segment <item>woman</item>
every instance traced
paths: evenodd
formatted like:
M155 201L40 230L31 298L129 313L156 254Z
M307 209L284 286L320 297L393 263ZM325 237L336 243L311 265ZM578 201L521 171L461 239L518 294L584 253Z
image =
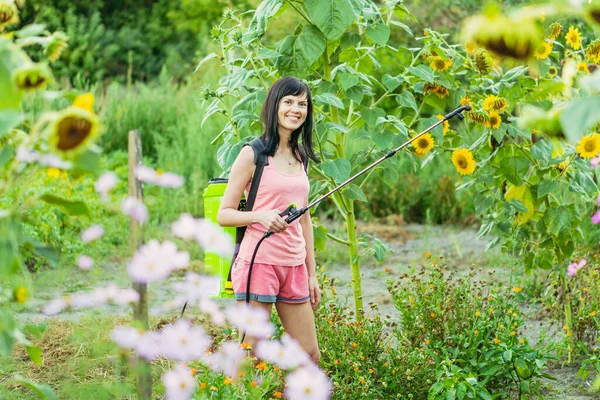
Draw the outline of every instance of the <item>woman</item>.
M268 164L264 168L252 212L242 212L237 209L243 192L248 193L255 168L253 149L249 146L243 147L232 167L228 184L218 215L218 223L222 226L247 226L237 259L232 267L232 280L236 301L245 303L249 264L256 244L268 229L276 233L262 243L257 253L251 276L250 304L270 312L274 303L285 331L298 341L314 362L318 364L320 356L316 335L313 310L319 303L321 294L315 273L314 242L311 219L308 211L299 220L288 225L279 213L295 202L298 208L308 205L309 182L301 160L309 158L319 162L312 149L312 105L310 91L306 84L292 77L278 79L269 90L260 116L265 129L261 138L265 141L268 155ZM249 338L245 341L253 347L257 338ZM300 135L303 141L299 145Z

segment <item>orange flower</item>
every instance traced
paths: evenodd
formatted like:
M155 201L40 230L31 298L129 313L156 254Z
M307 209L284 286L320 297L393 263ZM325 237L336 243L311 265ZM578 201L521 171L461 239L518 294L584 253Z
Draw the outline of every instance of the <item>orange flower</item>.
M358 347L358 343L354 342L353 341L352 345L354 348Z
M522 288L516 287L514 289L513 287L513 292L518 293L522 291Z
M494 342L496 344L498 344L502 341L500 339L496 338L495 337Z
M254 387L258 384L257 383L255 380L252 380L250 383L251 386Z
M232 380L230 378L226 377L224 380L224 385L228 385L232 383Z
M202 382L201 384L200 382L200 387L201 389L205 389L206 387L206 383Z
M278 391L274 393L273 396L273 397L278 399L282 398L282 393Z

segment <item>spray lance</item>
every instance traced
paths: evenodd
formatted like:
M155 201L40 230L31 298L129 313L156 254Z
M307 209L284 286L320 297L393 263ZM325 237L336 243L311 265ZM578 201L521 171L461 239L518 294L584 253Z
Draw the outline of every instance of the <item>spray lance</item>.
M341 189L360 176L372 169L404 148L420 137L456 115L460 120L464 119L463 111L471 111L471 105L466 105L457 108L446 115L442 119L396 148L390 151L385 155L376 161L325 194L315 200L303 208L297 209L294 204L291 205L278 215L285 217L285 221L289 224L298 219L303 215L311 208ZM249 305L250 299L250 290L251 276L255 258L259 248L263 241L275 233L272 231L267 231L258 242L254 250L249 267L246 289L246 304ZM246 333L244 331L240 342L244 341Z

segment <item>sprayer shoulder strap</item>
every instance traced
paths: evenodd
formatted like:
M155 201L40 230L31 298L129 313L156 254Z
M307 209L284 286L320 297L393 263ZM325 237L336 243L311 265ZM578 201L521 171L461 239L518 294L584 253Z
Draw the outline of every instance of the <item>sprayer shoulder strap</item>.
M254 154L255 171L252 178L250 190L248 194L248 198L246 200L246 206L244 211L252 211L253 206L255 201L265 164L268 165L268 156L266 153L266 145L260 137L257 137L246 144L253 148Z

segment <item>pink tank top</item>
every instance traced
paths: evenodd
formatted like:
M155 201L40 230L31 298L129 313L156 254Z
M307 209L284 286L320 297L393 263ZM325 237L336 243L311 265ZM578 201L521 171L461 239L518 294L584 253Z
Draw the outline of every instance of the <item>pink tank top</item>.
M297 208L305 207L309 191L309 180L301 164L298 172L293 174L285 174L276 169L271 156L267 158L269 163L264 168L252 211L285 210L291 203L296 203ZM269 264L281 266L297 266L305 263L306 255L306 244L299 218L290 224L284 232L274 234L262 242L255 259L255 263ZM257 243L267 230L261 224L257 223L248 226L241 244L238 258L250 262ZM249 193L251 182L245 189L245 196Z

